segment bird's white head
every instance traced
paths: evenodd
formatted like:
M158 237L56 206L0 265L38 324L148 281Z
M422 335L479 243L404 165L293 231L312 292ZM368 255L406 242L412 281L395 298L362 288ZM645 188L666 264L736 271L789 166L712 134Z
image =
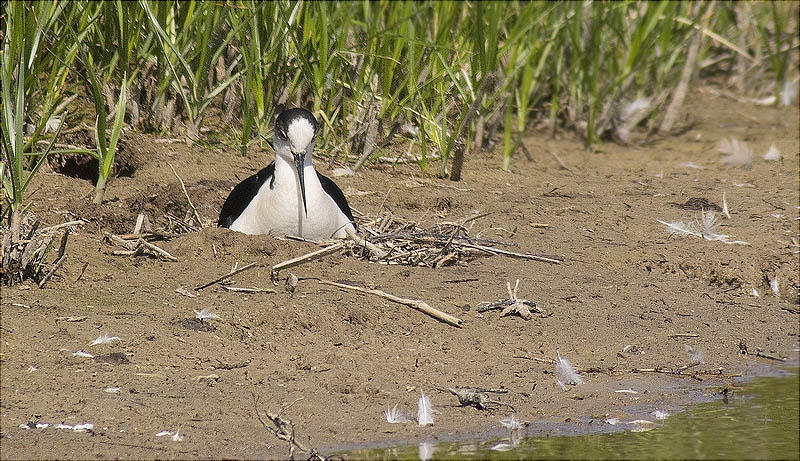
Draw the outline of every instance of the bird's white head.
M307 213L304 179L304 164L311 164L311 157L318 128L318 124L312 113L302 108L293 108L280 113L275 121L275 135L273 144L276 154L295 166L299 181L304 208Z
M308 159L305 161L310 161L311 155L313 148L318 127L318 123L312 113L305 109L301 108L295 108L282 111L275 120L275 129L274 146L275 150L278 155L286 156L288 160L294 161L294 156L302 155Z

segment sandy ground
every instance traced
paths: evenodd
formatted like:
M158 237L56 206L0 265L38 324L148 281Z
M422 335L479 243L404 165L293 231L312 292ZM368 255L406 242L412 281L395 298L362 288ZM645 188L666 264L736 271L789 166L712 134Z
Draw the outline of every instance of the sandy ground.
M438 269L374 264L338 254L289 270L301 279L293 295L269 279L271 265L318 248L310 243L244 235L211 226L157 243L179 259L173 263L146 256L115 256L105 233L130 233L140 212L146 213L155 229L176 228L166 214L184 219L189 208L167 161L175 167L204 220L213 221L233 184L267 164L270 153L253 148L245 158L235 149L157 142L151 135L127 134L121 158L130 169L110 183L107 203L91 206L92 183L52 171L37 176L33 212L48 226L80 217L89 221L70 237L66 262L43 290L30 282L2 288L2 406L0 433L3 458L286 458L289 446L264 427L256 414L276 413L293 422L297 442L324 455L344 448L435 439L448 440L494 431L513 408L533 433L558 433L602 428L606 419L646 417L655 409L672 411L729 383L732 376L780 362L760 356L798 360L798 109L746 106L699 90L692 94L684 133L635 147L606 143L590 154L571 134L555 137L533 131L525 141L535 160L515 159L510 173L501 170L498 156L476 155L467 159L463 182L454 183L419 173L418 167L377 165L355 176L336 179L355 209L370 218L390 209L397 217L426 225L492 212L472 222L471 235L515 243L520 250L564 259L559 265L493 255ZM721 206L724 192L732 217L720 219L718 231L750 244L737 245L669 234L661 221L693 221L700 212L676 206L697 198ZM320 284L314 278L346 281L421 300L464 320L462 329L446 325L406 306ZM506 298L506 282L518 280L520 297L536 302L544 312L528 320L494 311L477 314L478 303ZM413 414L422 388L438 411L434 426L386 423L382 411L396 403ZM468 386L508 390L492 397L505 404L486 410L460 406L447 387ZM259 265L232 277L235 286L274 289L275 293L236 293L214 285L191 297L179 293L251 262ZM717 142L732 135L753 147L752 169L724 166ZM584 384L560 391L552 361L558 351L583 371ZM23 429L28 422L94 425L90 433L55 428ZM684 376L630 372L631 368L677 368L695 363ZM199 323L193 311L211 307L221 319ZM783 155L777 162L761 158L773 142ZM89 346L102 332L122 340ZM155 434L179 429L182 441ZM777 277L780 292L773 294L768 281ZM95 358L73 356L81 349Z

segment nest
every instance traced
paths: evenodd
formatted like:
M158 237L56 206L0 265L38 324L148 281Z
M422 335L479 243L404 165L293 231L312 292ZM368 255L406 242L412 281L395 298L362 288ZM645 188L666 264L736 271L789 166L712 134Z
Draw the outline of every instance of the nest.
M498 254L525 259L539 260L558 264L560 259L511 251L507 249L518 246L512 243L470 236L467 223L486 215L479 215L468 218L459 223L443 222L424 228L411 221L405 221L388 213L360 225L359 229L365 236L347 247L350 255L363 260L380 263L437 268L468 262L476 258Z

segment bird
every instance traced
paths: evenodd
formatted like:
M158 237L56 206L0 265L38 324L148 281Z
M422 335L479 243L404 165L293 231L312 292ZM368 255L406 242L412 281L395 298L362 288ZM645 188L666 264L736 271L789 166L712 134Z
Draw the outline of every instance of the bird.
M348 229L355 231L355 223L348 203L343 193L333 180L316 171L312 163L312 154L318 131L318 122L311 112L303 108L291 108L280 113L275 119L273 146L276 159L265 168L236 185L226 199L219 215L218 226L249 234L291 235L314 241L347 237Z

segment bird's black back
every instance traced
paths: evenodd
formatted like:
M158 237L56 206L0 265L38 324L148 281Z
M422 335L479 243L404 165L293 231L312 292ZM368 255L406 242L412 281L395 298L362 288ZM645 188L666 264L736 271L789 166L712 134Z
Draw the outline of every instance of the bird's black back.
M351 212L349 205L341 189L336 185L334 181L327 177L317 171L317 174L323 189L334 201L342 212L356 228L356 224Z
M229 228L233 223L242 213L258 193L260 189L268 179L270 183L271 188L274 181L275 162L271 162L268 166L257 173L249 177L234 187L225 202L221 210L218 221L218 227Z

